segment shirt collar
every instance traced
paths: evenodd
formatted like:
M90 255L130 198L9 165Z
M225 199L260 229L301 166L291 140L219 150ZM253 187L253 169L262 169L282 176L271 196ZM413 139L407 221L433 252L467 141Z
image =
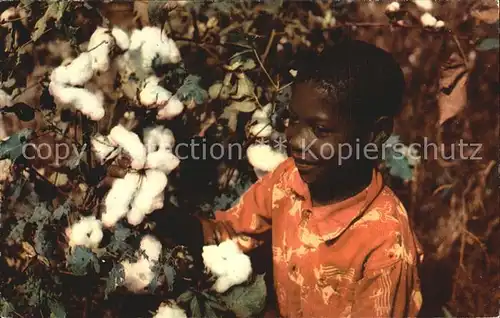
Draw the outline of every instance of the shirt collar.
M317 228L319 234L324 241L329 241L338 237L363 215L368 206L373 202L382 190L384 186L382 175L377 169L373 169L372 176L372 180L368 187L359 193L340 202L320 207L312 207L312 202L310 198L310 193L307 186L300 177L297 168L294 167L288 181L292 197L303 201L303 208L311 210L311 224Z

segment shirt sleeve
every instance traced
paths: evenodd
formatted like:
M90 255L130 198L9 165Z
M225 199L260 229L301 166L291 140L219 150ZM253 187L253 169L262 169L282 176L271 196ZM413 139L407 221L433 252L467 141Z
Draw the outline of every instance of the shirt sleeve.
M229 239L235 239L242 250L246 252L262 244L264 235L267 232L271 229L272 211L272 196L273 188L283 173L290 165L290 161L286 160L273 171L267 174L261 178L248 189L240 198L236 205L226 211L217 211L215 214L215 220L201 220L203 228L203 232L206 244L218 244L223 241Z
M355 294L352 312L352 317L416 317L421 308L422 300L418 275L417 267L401 260L394 264L367 274L363 279L358 282L355 288Z

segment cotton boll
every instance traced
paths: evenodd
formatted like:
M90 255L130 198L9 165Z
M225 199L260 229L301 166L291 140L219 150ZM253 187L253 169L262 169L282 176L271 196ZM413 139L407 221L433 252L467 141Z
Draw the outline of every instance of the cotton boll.
M187 318L185 311L173 303L168 303L170 304L164 304L159 307L154 317L152 318Z
M265 122L266 122L270 121L269 117L271 113L272 109L272 104L270 103L259 109L255 110L253 114L252 115L252 121Z
M107 137L99 134L94 137L93 137L91 141L92 149L100 161L102 162L106 159L110 159L115 157L118 153L119 152L119 148L113 146Z
M180 164L180 160L169 150L160 149L160 150L148 154L146 162L145 168L150 169L156 169L168 174L173 170Z
M433 1L431 0L413 0L414 3L421 9L425 11L429 11L433 9Z
M168 101L167 105L158 111L157 118L159 120L171 119L181 114L184 109L184 105L176 96L172 96L172 98Z
M102 216L102 222L107 227L112 227L122 218L126 216L129 211L129 207L138 188L140 180L140 175L133 172L128 172L124 178L115 180L105 199L104 206L105 204L105 210Z
M130 45L130 41L129 37L127 33L121 29L117 27L113 27L111 31L111 35L114 37L116 45L122 50L124 51L128 50Z
M130 50L140 50L141 59L140 66L145 73L152 73L153 63L156 58L161 64L172 63L176 63L180 62L181 58L180 52L173 40L167 37L166 33L159 28L157 27L146 26L138 33L132 34ZM138 39L142 36L142 40Z
M141 240L140 245L140 249L145 255L140 256L140 260L142 258L146 259L151 262L156 262L158 261L161 254L162 246L162 244L154 237L150 235L145 235Z
M89 41L87 51L91 54L92 58L92 69L95 71L104 72L108 71L110 63L109 53L113 44L113 38L107 28L97 27L97 28L92 35Z
M429 13L427 12L423 14L420 19L423 26L426 27L435 27L436 23L437 23L437 19Z
M273 129L272 125L270 123L266 123L262 122L263 123L258 123L250 127L250 134L257 137L268 137L272 135Z
M144 131L144 141L148 151L148 153L156 151L158 149L171 150L175 143L175 138L172 131L169 129L161 126L157 126L153 128L146 128Z
M148 260L143 259L135 263L131 263L128 261L124 261L121 263L124 269L125 278L124 282L124 286L129 290L135 293L143 292L145 288L149 285L154 277L154 273L151 269L152 264Z
M55 82L58 84L68 84L74 86L80 86L84 84L90 80L93 76L92 63L92 57L89 53L83 52L67 66L62 65L56 68L51 74L51 81Z
M108 137L114 143L121 147L132 157L132 161L131 165L133 169L142 169L146 161L146 157L147 155L145 146L142 143L138 135L126 129L121 125L119 124L112 129Z
M121 263L124 269L125 275L125 281L124 283L125 287L134 292L142 292L151 282L154 277L154 274L152 270L154 263L158 261L161 254L162 245L157 239L150 235L146 235L141 239L140 248L141 252L138 255L138 261L134 263L130 263L129 261L124 261Z
M156 197L153 199L152 210L157 210L163 208L164 204L164 197L163 193L161 194L160 194Z
M440 29L444 27L445 26L445 22L441 20L440 20L436 22L435 27L435 28Z
M143 222L144 217L154 211L153 206L155 202L155 198L163 192L168 183L167 176L162 171L150 169L151 170L146 170L146 175L143 179L133 201L131 209L127 215L128 223L135 226Z
M262 144L253 144L248 147L247 152L248 159L251 165L256 168L268 172L273 170L280 164L287 159L287 155L283 153L277 151L268 145Z
M97 248L103 237L101 222L93 216L82 218L82 219L71 227L69 231L70 235L70 239L69 244L71 247L78 246L84 246L88 248Z
M391 2L388 6L387 4L386 11L392 12L396 12L400 10L400 6L399 2L395 1L393 2Z
M252 272L251 262L249 257L240 250L235 241L231 240L227 240L218 245L211 245L203 247L202 257L205 265L217 278L217 279L213 287L217 292L222 293L226 291L231 287L245 282L250 276Z
M49 92L62 103L71 105L88 117L92 120L97 121L103 118L105 113L103 105L103 96L101 92L93 93L86 89L66 86L53 82L49 83Z
M129 51L130 50L139 50L142 45L145 41L146 40L142 33L143 32L139 29L135 29L132 33L130 39Z
M159 79L154 76L151 76L145 80L143 88L139 94L139 100L142 105L148 107L166 105L172 96L172 93L159 85Z
M12 100L11 96L1 89L0 90L0 108L7 106L12 106L13 103Z

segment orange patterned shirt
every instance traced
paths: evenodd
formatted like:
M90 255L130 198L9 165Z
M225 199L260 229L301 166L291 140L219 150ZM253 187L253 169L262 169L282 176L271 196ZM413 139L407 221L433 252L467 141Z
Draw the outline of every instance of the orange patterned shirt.
M422 302L417 267L422 255L420 246L410 227L404 206L389 188L383 185L381 174L374 170L372 182L364 191L342 202L322 207L312 207L307 185L301 179L292 159L288 159L272 172L258 180L240 199L237 205L227 211L217 211L215 221L204 221L204 232L208 242L222 241L229 237L238 239L240 246L246 251L262 244L257 235L272 230L273 267L275 285L280 313L282 317L415 317L418 313ZM210 233L215 233L217 240L210 240Z

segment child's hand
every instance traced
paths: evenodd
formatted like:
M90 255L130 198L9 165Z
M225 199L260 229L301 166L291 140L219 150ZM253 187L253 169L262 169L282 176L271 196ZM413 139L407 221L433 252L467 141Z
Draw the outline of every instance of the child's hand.
M243 283L250 277L252 270L250 258L241 251L236 243L232 240L227 240L218 245L214 245L204 246L202 255L205 266L218 278L213 287L218 293L223 293L233 286Z

